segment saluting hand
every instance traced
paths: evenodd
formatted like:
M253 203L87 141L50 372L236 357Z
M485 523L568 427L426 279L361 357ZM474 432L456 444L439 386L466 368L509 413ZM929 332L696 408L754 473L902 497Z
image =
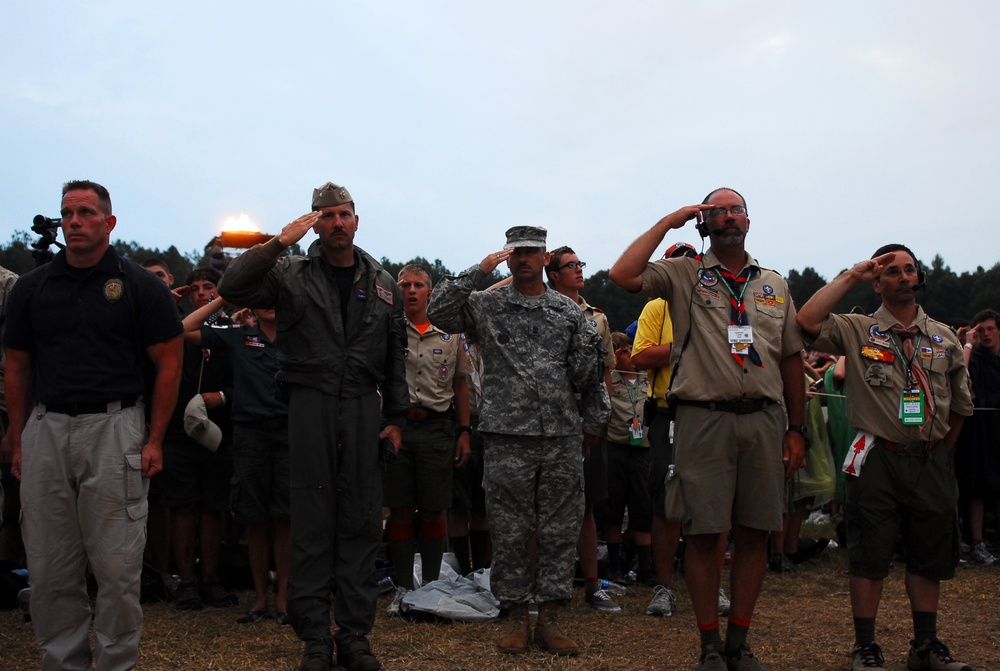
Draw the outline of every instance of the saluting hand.
M499 265L510 257L512 250L506 249L488 255L479 265L480 269L487 275L491 274Z
M285 226L277 237L284 247L288 247L302 239L313 227L318 222L321 212L311 212L303 215Z
M896 252L890 252L872 259L868 259L857 264L848 271L852 278L857 282L871 281L879 277L886 266L894 260L896 256Z

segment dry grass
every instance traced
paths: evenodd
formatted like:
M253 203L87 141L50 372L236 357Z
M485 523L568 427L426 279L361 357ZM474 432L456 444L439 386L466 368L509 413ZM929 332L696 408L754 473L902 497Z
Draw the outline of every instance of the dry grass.
M500 655L494 643L506 631L506 624L418 623L385 617L386 597L379 600L379 613L372 636L375 652L388 670L515 670L696 669L697 635L683 579L678 581L679 612L672 618L655 618L643 615L653 590L643 587L630 588L628 594L618 599L624 611L615 616L599 615L582 604L582 590L576 590L572 607L562 615L563 627L581 643L583 653L577 658L557 658L538 650L523 656ZM767 576L751 632L751 642L758 657L773 671L820 671L849 669L849 653L853 640L846 578L840 573L845 561L844 550L832 549L806 566L803 574ZM176 669L281 670L296 669L302 649L292 630L269 620L256 625L235 625L238 608L210 609L197 613L179 613L166 604L146 605L140 668L144 671ZM1000 669L1000 569L962 565L955 580L944 585L939 631L956 655L979 671ZM888 669L903 671L912 629L902 581L903 568L897 564L887 581L878 626L878 638L886 654ZM30 625L23 623L19 611L0 611L0 671L24 671L38 668L38 655ZM242 606L249 605L250 593L241 594Z

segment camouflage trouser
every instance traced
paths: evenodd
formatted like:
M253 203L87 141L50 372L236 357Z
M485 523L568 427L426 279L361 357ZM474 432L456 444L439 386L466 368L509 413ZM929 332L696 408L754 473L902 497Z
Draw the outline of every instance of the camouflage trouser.
M547 437L486 434L484 486L487 512L493 540L494 551L490 583L492 592L505 605L527 602L534 595L538 601L569 600L571 596L576 556L576 544L582 522L584 507L582 445L582 435ZM532 571L531 538L537 534L537 564Z

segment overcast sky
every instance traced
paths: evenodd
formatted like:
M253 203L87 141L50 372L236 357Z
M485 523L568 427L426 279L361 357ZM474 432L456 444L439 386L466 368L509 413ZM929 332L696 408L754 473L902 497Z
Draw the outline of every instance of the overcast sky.
M886 2L537 2L426 1L330 2L175 2L5 2L0 27L0 242L29 227L34 214L58 215L60 184L71 179L93 179L110 188L119 224L113 236L158 248L201 249L229 217L244 213L270 234L309 209L312 189L328 180L349 187L361 218L356 243L374 255L401 262L419 254L459 271L502 246L506 228L520 223L545 226L551 247L569 243L593 271L610 267L627 244L663 216L725 184L746 196L752 223L746 246L761 264L783 272L811 266L828 279L886 242L904 242L926 263L939 253L957 273L1000 261L997 207L992 201L1000 176L1000 40L1000 3ZM664 244L699 240L691 227L670 234Z

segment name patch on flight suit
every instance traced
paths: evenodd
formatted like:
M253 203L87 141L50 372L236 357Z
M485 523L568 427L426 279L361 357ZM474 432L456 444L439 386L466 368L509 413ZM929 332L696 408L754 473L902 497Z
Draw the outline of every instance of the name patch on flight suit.
M392 291L381 286L376 283L375 287L378 298L390 306L394 305L394 297Z
M120 279L114 278L115 279L110 279L104 284L103 292L105 299L110 303L116 303L121 297L124 289L122 281Z
M255 336L247 336L245 339L244 346L252 348L258 348L262 349L265 348L265 344L260 341L259 337Z

